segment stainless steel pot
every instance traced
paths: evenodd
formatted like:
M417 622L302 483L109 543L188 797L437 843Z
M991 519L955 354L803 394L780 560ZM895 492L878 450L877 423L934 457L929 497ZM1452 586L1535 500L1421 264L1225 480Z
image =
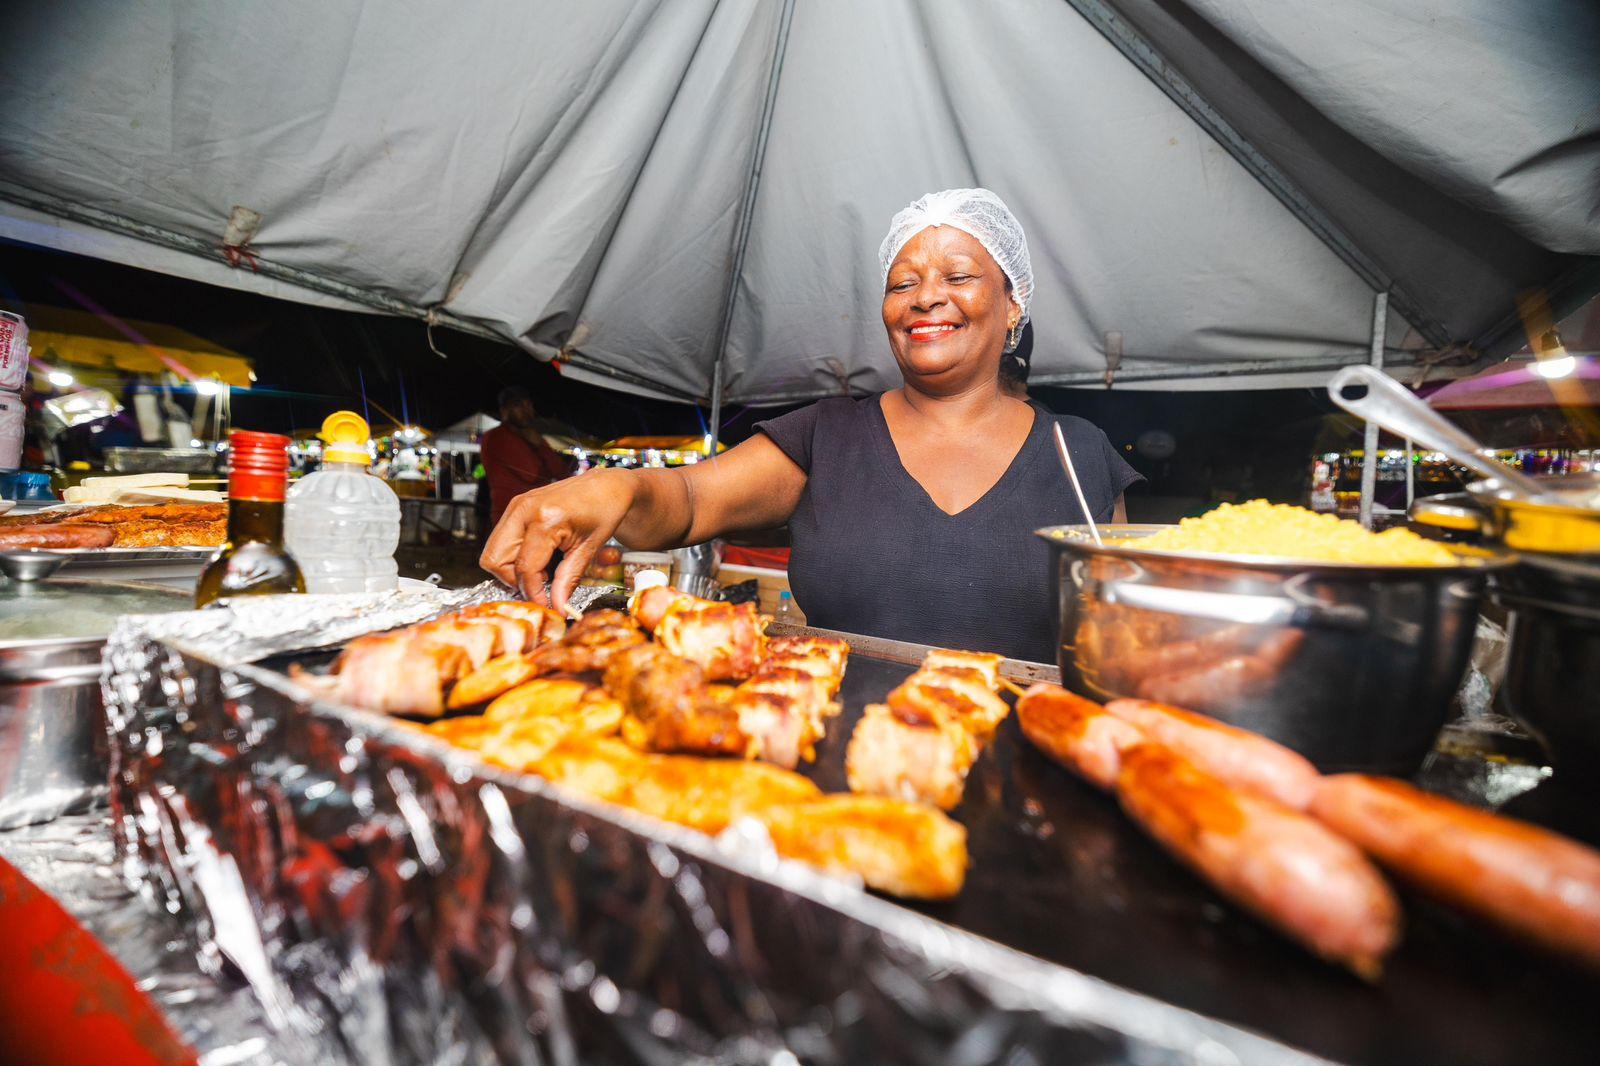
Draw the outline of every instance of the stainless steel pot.
M1085 527L1065 526L1038 531L1054 547L1060 611L1060 665L1065 685L1091 698L1142 697L1183 706L1268 736L1299 751L1325 771L1354 770L1407 774L1416 770L1433 743L1466 666L1486 576L1510 561L1470 549L1459 549L1459 565L1444 567L1388 567L1165 553L1091 542ZM1144 537L1165 526L1118 525L1100 528L1106 538Z
M38 580L9 579L0 584L0 829L46 821L65 813L88 809L103 797L107 784L106 740L100 689L101 650L118 615L189 609L192 595L157 585L43 578Z
M1467 493L1421 499L1412 504L1411 523L1421 531L1465 541L1517 549L1519 564L1494 574L1489 588L1495 601L1508 612L1509 640L1506 677L1500 691L1504 709L1538 735L1553 763L1565 766L1593 766L1600 757L1600 509L1579 505L1600 497L1600 476L1585 474L1536 479L1551 497L1573 501L1570 506L1526 502L1491 478L1469 485Z
M1495 577L1492 595L1509 613L1509 641L1506 677L1501 690L1505 709L1537 735L1557 766L1592 767L1600 762L1600 562L1527 554L1518 566Z

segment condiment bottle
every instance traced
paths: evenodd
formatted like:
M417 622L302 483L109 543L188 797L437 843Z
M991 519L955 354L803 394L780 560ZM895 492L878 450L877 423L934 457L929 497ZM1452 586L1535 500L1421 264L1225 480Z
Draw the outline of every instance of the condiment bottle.
M236 430L230 436L230 467L227 540L202 571L196 587L196 607L236 596L302 593L307 590L299 567L284 545L284 519L290 439L282 435Z
M340 411L326 418L319 433L324 443L321 469L300 479L288 494L286 533L288 548L303 569L308 591L315 593L353 593L386 591L398 587L398 568L394 556L399 542L401 513L398 497L389 484L367 472L370 460L368 423L354 412Z

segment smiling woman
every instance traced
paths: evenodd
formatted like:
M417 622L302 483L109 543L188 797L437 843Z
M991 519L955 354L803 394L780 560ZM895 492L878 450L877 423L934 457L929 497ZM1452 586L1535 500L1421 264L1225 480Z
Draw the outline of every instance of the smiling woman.
M486 570L536 596L547 593L561 606L596 549L614 535L631 548L651 549L698 542L729 532L789 524L793 547L790 578L796 601L815 626L1047 661L1055 659L1048 547L1030 534L1042 526L1083 522L1083 515L1057 468L1050 441L1053 422L1062 427L1096 520L1119 517L1121 491L1139 478L1096 427L1082 419L1052 414L1001 389L1000 365L1027 320L1033 279L1023 230L1001 200L986 189L959 189L924 196L897 214L879 251L884 280L882 318L904 385L881 395L827 400L757 426L759 435L709 462L672 470L603 470L519 496L491 537L482 559ZM552 576L547 570L557 550L565 554Z

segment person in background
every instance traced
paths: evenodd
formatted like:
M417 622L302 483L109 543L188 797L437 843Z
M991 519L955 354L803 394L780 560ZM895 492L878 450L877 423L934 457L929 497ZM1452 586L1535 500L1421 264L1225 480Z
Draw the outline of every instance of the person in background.
M511 385L501 390L498 396L500 425L484 433L480 442L480 459L486 472L490 498L490 525L497 524L513 499L524 493L564 478L570 473L567 461L546 443L538 429L539 416L528 390L521 386Z

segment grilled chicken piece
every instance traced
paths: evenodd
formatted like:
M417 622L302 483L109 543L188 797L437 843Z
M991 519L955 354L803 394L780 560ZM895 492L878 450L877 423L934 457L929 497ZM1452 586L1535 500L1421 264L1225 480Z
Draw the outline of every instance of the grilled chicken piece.
M929 652L921 668L888 694L884 705L869 705L846 750L846 770L851 792L923 801L947 810L959 803L969 769L1010 709L994 690L999 683L1000 655L937 650Z
M621 702L626 712L622 727L622 737L639 748L660 751L688 751L700 754L719 754L749 757L760 747L741 730L738 713L708 688L701 667L651 644L643 644L617 652L605 671L603 683L607 691Z
M321 695L360 708L384 713L437 717L444 711L443 694L447 686L471 667L466 651L455 645L440 642L414 628L393 633L376 634L355 639L345 648L328 676L313 675L294 665L290 677Z
M577 680L564 679L539 679L528 682L497 698L487 709L484 716L490 722L506 723L541 718L554 718L568 721L576 731L597 735L605 735L616 732L624 715L621 704L602 689Z
M689 604L680 601L671 606L654 630L655 638L663 648L700 666L710 681L740 680L751 677L765 655L764 620L753 603L734 604L699 601Z
M753 757L791 770L802 761L811 762L815 757L815 743L823 734L821 719L806 707L803 699L777 692L753 691L741 687L730 698L727 705L738 722L739 731L754 742Z
M700 667L655 645L643 645L618 653L605 673L604 684L628 710L621 729L624 739L644 750L758 758L787 768L814 757L814 743L822 734L822 712L831 705L826 682L795 671L792 676L748 683L732 690L707 683Z
M849 653L849 645L843 640L835 638L790 636L769 639L767 643L768 656L763 665L774 663L803 669L821 676L830 676L835 679L834 693L843 677ZM810 664L826 664L826 671L815 671Z
M531 642L515 653L502 654L482 664L453 689L448 700L449 709L458 710L485 703L538 676L557 672L582 673L602 669L614 651L643 642L644 638L635 624L619 611L596 611L566 630L565 621L544 607L516 602L500 602L468 610L489 615L506 615L505 621L519 620L537 628Z
M869 887L901 897L940 899L953 897L961 891L968 862L965 828L927 805L874 796L835 795L800 804L770 807L753 815L765 825L778 853L833 874L859 874Z
M1000 687L999 667L1004 660L1003 656L991 653L970 652L944 649L934 649L927 654L922 665L923 670L943 671L948 670L976 670L982 675L984 683L992 692Z
M534 630L533 640L520 650L529 651L538 646L556 641L563 637L567 629L566 620L557 612L550 608L524 601L497 601L466 608L457 613L465 617L492 615L514 618L528 623Z
M459 620L448 615L434 621L411 627L406 632L418 635L435 643L451 645L461 649L466 655L474 671L495 656L500 640L498 626L477 621Z
M757 814L773 806L810 801L822 796L816 785L800 775L776 766L757 763L714 760L678 755L647 755L619 802L642 813L711 834L719 833L738 818Z
M460 680L451 691L446 705L452 710L459 710L489 701L535 677L539 671L535 660L526 655L504 655L492 659Z
M603 671L615 654L622 650L645 643L646 637L635 622L621 611L603 610L587 614L573 625L561 640L538 649L533 654L537 675L553 673L586 673Z
M643 753L615 740L572 736L528 768L556 784L668 821L710 833L719 832L735 820L778 804L791 804L816 798L821 794L812 782L794 773L762 764Z
M968 772L980 751L972 736L953 718L941 715L931 720L918 718L908 722L889 705L868 705L850 740L846 753L846 778L853 793L925 802L946 810L959 804Z
M763 634L767 620L761 617L753 604L732 604L705 600L664 587L649 589L636 598L631 609L633 617L668 651L700 666L709 681L740 680L751 676L765 656L765 638Z
M931 721L940 716L952 718L972 735L980 745L987 743L1000 723L1010 712L1008 705L997 695L980 670L968 668L935 669L925 665L890 693L885 701L907 721Z

